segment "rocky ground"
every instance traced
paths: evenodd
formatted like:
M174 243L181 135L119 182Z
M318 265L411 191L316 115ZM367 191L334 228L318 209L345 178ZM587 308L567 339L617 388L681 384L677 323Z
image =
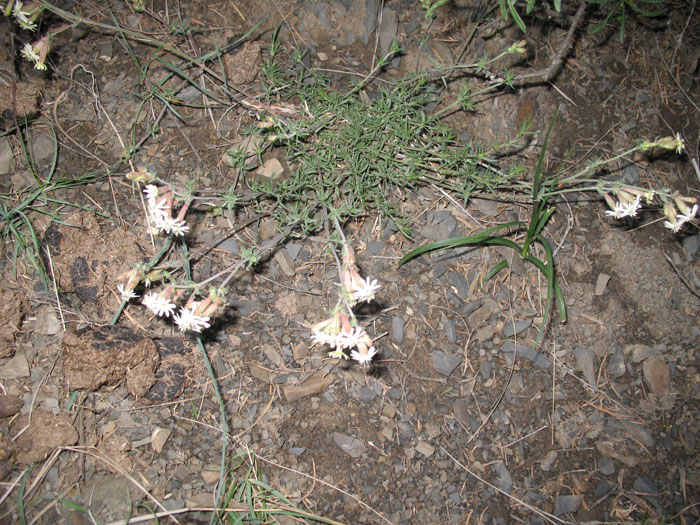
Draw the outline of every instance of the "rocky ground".
M508 253L497 248L461 248L420 257L398 268L399 258L424 242L471 234L529 213L527 207L482 193L465 206L430 186L404 196L401 212L412 220L414 239L408 240L383 218L367 217L346 225L362 271L382 284L375 300L358 311L380 351L370 370L330 358L311 339L310 326L326 317L335 300L337 271L320 238L294 239L232 282L228 308L203 335L229 421L229 483L255 464L255 476L302 508L342 523L545 523L603 522L694 523L700 519L700 470L697 441L700 430L700 292L697 224L674 236L653 208L632 219L613 221L597 193L572 193L559 200L546 232L555 247L558 277L568 306L568 322L551 321L542 346L535 345L547 292L540 274L517 259L484 288L479 280ZM61 34L46 74L20 63L22 94L37 105L39 117L26 130L40 175L56 161L58 179L96 172L94 183L65 187L50 204L60 221L45 215L32 217L56 289L45 289L27 260L12 260L12 237L8 235L1 296L0 399L0 522L113 522L161 511L184 523L208 519L219 479L222 440L220 409L196 343L132 301L115 327L107 325L119 306L117 286L134 263L153 253L138 192L120 173L104 174L121 157L134 123L154 120L164 106L157 98L140 107L146 91L130 53L145 59L154 49L78 27ZM457 112L446 119L462 140L489 145L513 136L526 119L541 133L559 110L545 169L553 172L624 151L637 141L681 133L688 147L684 155L641 155L620 159L615 173L634 185L671 188L700 198L700 183L690 163L698 154L698 15L692 2L666 2L666 15L652 19L628 18L623 41L615 24L592 35L597 13L590 7L557 76L486 97L474 113ZM512 21L506 25L477 2L451 2L437 10L432 24L413 1L308 1L148 4L146 15L119 1L112 8L121 25L158 34L185 22L201 32L172 32L181 48L200 54L210 49L213 34L222 45L253 29L247 43L222 57L229 83L245 93L258 93L264 80L260 72L275 28L285 58L298 46L308 50L309 66L338 73L338 89L347 89L349 74L365 75L395 37L405 51L380 78L395 79L423 69L491 56L524 36ZM191 86L171 94L186 123L165 112L152 136L139 146L138 160L172 183L224 190L234 182L225 152L250 145L240 131L260 114L242 104L210 112L200 109L201 92ZM236 216L198 211L191 224L192 249L214 242L217 246L193 264L194 279L202 281L228 266L245 245L273 239L279 225L243 207ZM517 74L547 69L565 37L574 12L561 17L528 19L527 57L511 65ZM16 134L0 138L3 202L36 183L23 160L21 143ZM502 159L533 170L542 144L541 134ZM289 169L283 158L261 167L282 178ZM148 82L165 78L169 71L154 62ZM104 21L98 7L85 2L83 15ZM10 56L2 56L4 76L15 70ZM442 96L453 98L460 85L446 84Z

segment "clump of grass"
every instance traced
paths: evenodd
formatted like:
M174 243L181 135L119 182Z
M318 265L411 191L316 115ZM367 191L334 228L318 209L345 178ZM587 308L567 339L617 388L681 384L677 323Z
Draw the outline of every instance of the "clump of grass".
M533 264L547 279L547 296L543 318L536 341L537 346L541 342L548 322L553 300L556 299L561 321L566 322L566 308L563 294L555 276L553 251L549 242L543 234L543 229L556 209L547 207L548 198L546 189L557 185L557 177L547 180L543 178L542 167L550 134L556 120L556 116L547 130L533 178L532 195L532 212L529 225L519 221L513 221L490 228L476 235L445 240L426 244L410 252L399 261L400 266L421 254L468 245L496 245L511 248L526 262ZM517 232L523 229L527 230L522 246L507 237L493 234L502 231ZM482 282L485 283L509 265L507 259L503 259L486 274ZM545 261L531 254L531 248L536 242L543 247L545 254Z

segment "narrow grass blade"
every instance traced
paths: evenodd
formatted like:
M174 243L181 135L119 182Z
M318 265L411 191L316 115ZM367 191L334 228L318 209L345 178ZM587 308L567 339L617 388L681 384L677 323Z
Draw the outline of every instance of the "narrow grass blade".
M504 259L494 266L484 277L481 284L485 284L493 277L508 266L508 260Z
M443 240L424 245L410 252L401 259L398 264L399 267L415 257L432 251L448 249L461 246L482 243L490 238L492 233L505 229L515 227L522 227L521 221L513 221L486 230L478 234L470 236Z

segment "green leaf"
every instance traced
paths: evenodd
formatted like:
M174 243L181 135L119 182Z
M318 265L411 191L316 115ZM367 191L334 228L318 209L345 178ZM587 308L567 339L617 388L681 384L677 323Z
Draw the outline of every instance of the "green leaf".
M453 248L461 246L481 243L489 239L492 233L508 228L515 227L521 227L524 225L519 221L514 221L493 227L475 235L464 237L448 239L441 241L432 242L422 246L410 252L401 259L398 264L399 267L414 258L425 253Z
M486 284L490 279L508 266L508 260L504 259L493 267L484 277L481 284Z
M509 0L510 12L516 24L520 28L523 33L527 33L527 29L523 21L515 8L515 0Z

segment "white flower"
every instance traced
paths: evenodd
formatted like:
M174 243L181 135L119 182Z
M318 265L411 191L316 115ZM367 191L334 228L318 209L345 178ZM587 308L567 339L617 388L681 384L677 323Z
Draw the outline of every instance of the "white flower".
M178 236L182 236L189 230L189 226L186 225L185 221L177 218L172 218L168 220L167 219L164 230L169 233L172 233Z
M344 331L340 333L336 342L336 346L340 349L353 348L357 346L362 343L366 335L364 329L360 327L355 327L350 330L350 332L346 332Z
M132 291L134 290L127 290L122 284L118 284L117 288L120 294L122 301L129 301L129 300L137 297L137 295Z
M329 333L324 332L319 330L313 330L312 338L312 342L316 344L322 345L327 344L335 349L337 340L337 335Z
M22 29L33 31L37 28L36 24L29 19L31 12L26 12L22 10L23 2L16 0L12 13Z
M354 350L351 353L351 357L363 366L368 366L372 359L377 353L376 347L372 346L368 348L366 353Z
M664 222L664 226L669 229L675 233L676 233L680 230L684 223L685 222L681 220L680 221L678 217L674 217Z
M354 282L355 288L351 296L354 301L361 302L365 301L369 302L373 300L376 292L381 288L376 279L371 281L369 276L364 280L358 280Z
M142 302L151 312L160 317L168 317L172 315L175 309L176 305L172 303L166 298L155 292L152 292L144 296Z
M693 220L697 214L699 208L697 204L695 204L692 209L691 209L685 214L679 214L678 216L678 220L683 224L687 222L689 222Z
M200 332L204 328L209 328L210 326L209 322L210 317L204 316L199 316L194 313L196 309L197 305L193 303L192 310L188 310L185 306L181 308L179 314L173 315L173 320L178 326L179 330L183 332L189 330Z
M158 187L152 184L150 184L145 186L144 190L143 190L146 195L149 205L151 205L151 203L155 204L155 200L158 195Z
M39 62L40 58L39 54L35 51L33 47L30 43L26 43L21 50L21 54L29 61L34 63Z
M641 205L641 196L637 195L634 201L621 201L615 202L612 210L607 210L605 214L612 216L616 219L620 219L628 216L631 217L635 217Z

